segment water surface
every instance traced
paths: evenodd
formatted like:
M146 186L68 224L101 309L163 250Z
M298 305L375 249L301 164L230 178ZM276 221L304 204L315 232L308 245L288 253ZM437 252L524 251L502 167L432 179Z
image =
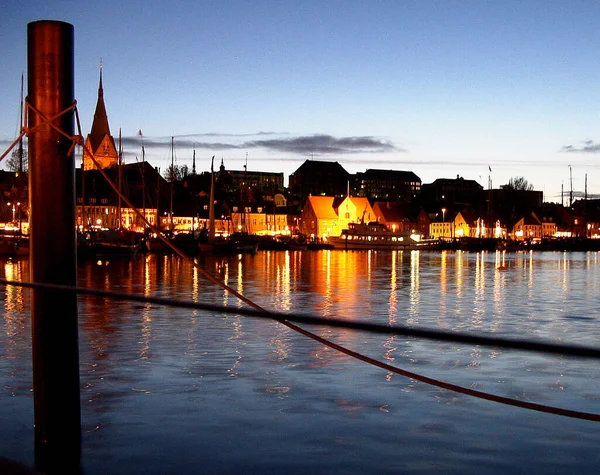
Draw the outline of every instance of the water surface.
M84 473L413 473L439 471L447 473L567 472L596 473L600 467L599 437L596 423L539 413L477 399L427 385L344 356L273 321L81 296L79 301ZM198 261L203 268L266 309L436 329L597 346L600 335L600 253L516 253L305 251L301 252L260 252L254 256L204 257ZM356 351L415 373L511 398L600 414L598 362L576 358L542 355L492 347L445 343L314 326L309 330ZM0 418L1 455L33 465L33 420L29 290L5 287L0 297L4 310L0 319ZM82 286L242 307L235 298L203 277L191 264L173 256L147 255L137 259L80 263L79 282ZM29 279L28 260L1 261L0 277Z

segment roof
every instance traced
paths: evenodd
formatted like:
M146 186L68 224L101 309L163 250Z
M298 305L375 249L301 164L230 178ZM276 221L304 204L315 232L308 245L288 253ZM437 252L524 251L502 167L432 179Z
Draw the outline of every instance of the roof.
M100 76L98 94L98 99L91 130L87 140L90 140L92 152L96 152L101 144L105 136L109 136L113 141L110 131L103 95L102 74L102 70L100 70ZM114 147L114 140L113 145Z
M338 215L337 214L333 207L334 197L330 196L309 196L307 199L315 214L319 219L337 219Z
M379 176L386 179L401 179L405 181L416 182L421 182L421 180L414 172L410 171L393 170L373 169L368 169L364 172L360 172L356 174L358 176L375 177Z
M421 210L420 206L415 206L414 203L388 202L379 201L374 204L373 209L387 222L400 222L406 220L416 220Z
M311 160L307 160L291 175L318 173L322 174L341 173L345 176L350 174L337 162L332 162Z

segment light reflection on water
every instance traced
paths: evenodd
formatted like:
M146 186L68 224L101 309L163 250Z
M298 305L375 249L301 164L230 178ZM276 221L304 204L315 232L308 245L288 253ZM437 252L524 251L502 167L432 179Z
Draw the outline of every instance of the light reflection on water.
M470 473L596 471L600 466L598 432L594 424L497 405L432 387L353 360L271 321L79 296L84 473L156 473L228 473L237 472L292 473L348 473L440 471ZM598 253L455 253L326 251L322 252L260 252L253 256L199 257L199 263L215 276L267 309L375 322L593 345L600 340L597 317L600 306L600 261ZM347 347L408 370L461 385L509 397L596 413L600 412L598 362L467 345L460 345L315 327L310 330ZM29 290L6 286L2 294L4 312L0 321L0 418L14 423L0 426L4 455L29 463L33 460L29 304ZM146 255L135 260L88 262L79 268L79 283L85 286L235 306L243 305L221 288L207 281L192 265L173 256ZM28 260L4 261L2 277L29 279Z

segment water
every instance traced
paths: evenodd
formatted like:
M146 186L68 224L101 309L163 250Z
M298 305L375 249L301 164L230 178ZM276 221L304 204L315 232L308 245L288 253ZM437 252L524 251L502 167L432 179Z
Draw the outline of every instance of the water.
M597 473L600 468L600 436L596 423L528 411L446 391L354 360L271 321L79 296L83 442L82 462L84 474L169 473L505 473L510 472ZM287 312L299 311L323 316L595 346L600 339L600 253L468 253L307 251L303 252L260 252L253 256L199 259L202 267L264 308ZM357 332L313 326L312 331L356 351L415 373L511 398L600 414L598 361ZM0 455L33 465L33 411L31 382L30 291L6 286L0 298L5 310L0 318ZM81 263L78 282L83 286L242 307L235 298L203 277L192 265L176 257L148 255L138 259ZM0 277L29 279L28 260L0 261Z

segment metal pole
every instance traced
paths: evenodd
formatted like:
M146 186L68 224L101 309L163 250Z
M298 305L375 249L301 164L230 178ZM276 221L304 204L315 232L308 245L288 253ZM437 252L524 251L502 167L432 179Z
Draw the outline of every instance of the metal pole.
M32 340L35 440L35 459L38 470L49 473L64 473L80 471L81 427L77 312L76 294L35 289L32 293ZM31 214L30 263L31 281L76 286L76 260L74 158L67 155L72 142L48 125L42 125L29 134L29 187ZM48 118L55 116L71 106L74 101L74 32L72 24L45 20L28 23L28 101ZM72 136L74 113L70 111L53 120L53 125ZM30 129L46 121L33 110L28 113Z

